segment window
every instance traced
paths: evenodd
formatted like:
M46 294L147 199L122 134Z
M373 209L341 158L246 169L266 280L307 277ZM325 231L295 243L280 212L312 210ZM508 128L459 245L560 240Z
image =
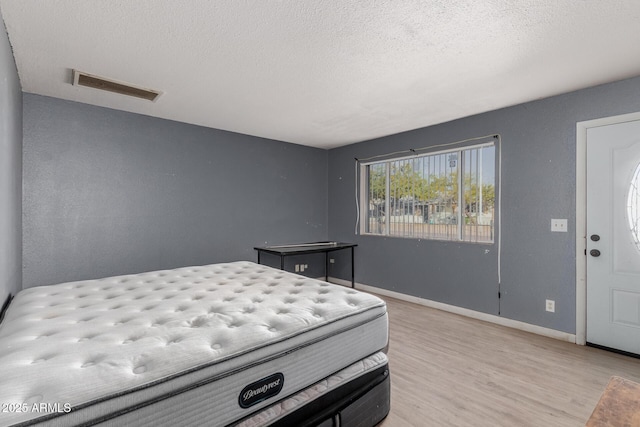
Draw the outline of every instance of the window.
M457 149L404 158L366 163L361 165L362 201L362 215L361 232L367 234L427 239L473 242L494 242L495 178L495 147L493 142Z
M629 186L627 208L627 216L632 237L636 247L640 250L640 163L636 168L634 175Z

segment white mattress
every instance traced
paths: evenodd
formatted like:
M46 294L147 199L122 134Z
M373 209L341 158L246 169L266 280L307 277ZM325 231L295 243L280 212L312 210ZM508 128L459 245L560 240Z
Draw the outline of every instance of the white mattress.
M206 385L201 389L179 394L155 403L98 424L101 427L136 426L155 426L162 425L186 427L217 426L219 418L206 404L209 400L207 388L216 387L216 382ZM267 407L237 423L233 423L233 427L265 427L281 419L306 405L357 378L387 364L388 360L384 352L379 352L353 364L297 393Z
M236 262L147 273L33 288L22 291L13 299L0 328L0 426L25 422L44 422L49 426L105 421L113 416L135 410L142 411L155 401L173 398L179 393L198 404L190 410L209 413L216 425L225 425L297 392L385 347L388 337L386 308L383 300L354 290L248 262ZM279 394L245 409L238 404L240 393L247 385L277 373L283 374L282 389Z

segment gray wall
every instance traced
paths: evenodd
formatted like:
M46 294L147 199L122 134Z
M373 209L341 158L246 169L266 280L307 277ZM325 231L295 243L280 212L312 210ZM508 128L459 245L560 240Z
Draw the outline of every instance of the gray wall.
M495 111L409 132L331 150L329 156L329 239L354 241L359 244L356 253L356 282L505 317L575 334L575 166L576 122L602 117L640 111L640 77ZM497 279L497 246L353 235L356 213L354 201L354 157L361 158L407 149L460 140L489 134L500 134L502 138L502 268L500 286ZM550 218L568 218L569 233L550 233ZM545 299L556 300L556 313L545 313ZM500 287L502 299L496 298Z
M0 306L9 294L14 294L21 288L22 274L22 235L21 231L22 193L22 99L21 88L11 49L1 15L0 18Z
M327 239L327 151L154 118L30 94L24 95L24 287L183 266L239 260L256 260L254 246L258 245Z

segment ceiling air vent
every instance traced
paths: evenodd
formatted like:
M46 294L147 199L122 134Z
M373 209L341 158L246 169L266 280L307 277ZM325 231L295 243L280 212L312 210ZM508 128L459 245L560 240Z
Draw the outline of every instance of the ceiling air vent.
M73 84L75 85L88 87L115 93L144 99L151 101L155 101L161 92L144 88L138 87L120 82L82 72L74 69L73 72Z

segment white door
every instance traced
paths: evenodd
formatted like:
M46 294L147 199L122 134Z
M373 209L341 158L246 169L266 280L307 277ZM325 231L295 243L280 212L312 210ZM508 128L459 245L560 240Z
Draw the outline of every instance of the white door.
M640 158L640 120L621 123L587 129L587 327L586 332L587 342L640 355Z

